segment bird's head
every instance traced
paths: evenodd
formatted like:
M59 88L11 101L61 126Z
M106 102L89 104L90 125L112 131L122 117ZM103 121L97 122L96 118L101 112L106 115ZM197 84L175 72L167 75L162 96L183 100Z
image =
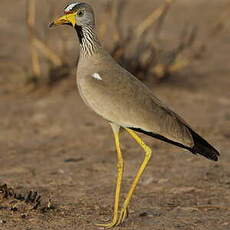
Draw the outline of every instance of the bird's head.
M51 27L54 25L69 25L74 27L79 26L83 27L84 26L90 25L93 26L95 25L94 14L92 9L90 5L86 3L80 2L75 2L77 3L72 3L66 6L64 10L64 16L62 16L53 21L49 26Z

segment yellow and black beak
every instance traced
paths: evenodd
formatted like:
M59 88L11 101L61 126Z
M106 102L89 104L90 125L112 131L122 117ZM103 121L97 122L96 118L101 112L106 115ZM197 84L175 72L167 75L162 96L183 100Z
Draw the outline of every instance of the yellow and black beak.
M55 25L70 25L74 27L75 27L76 23L76 13L71 13L67 14L58 18L49 24L49 27L51 27Z

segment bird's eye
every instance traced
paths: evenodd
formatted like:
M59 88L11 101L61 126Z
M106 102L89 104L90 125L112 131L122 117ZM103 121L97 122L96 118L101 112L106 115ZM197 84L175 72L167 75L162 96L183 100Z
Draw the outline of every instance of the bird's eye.
M84 14L85 13L81 10L77 12L77 16L82 17Z

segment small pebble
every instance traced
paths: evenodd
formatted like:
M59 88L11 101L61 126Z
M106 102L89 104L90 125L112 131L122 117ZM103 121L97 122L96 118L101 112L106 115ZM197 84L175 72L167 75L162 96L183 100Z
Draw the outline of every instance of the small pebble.
M139 214L140 217L144 217L149 215L148 214L147 212L143 212Z
M0 224L5 224L7 222L4 220L0 219Z
M26 218L26 214L22 214L21 217L21 218L25 219Z
M19 210L15 207L11 207L10 210L12 211L16 211Z

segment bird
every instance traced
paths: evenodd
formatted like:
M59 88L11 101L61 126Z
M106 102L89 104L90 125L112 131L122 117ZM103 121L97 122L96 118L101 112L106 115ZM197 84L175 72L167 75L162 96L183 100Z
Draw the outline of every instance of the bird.
M199 154L213 161L217 161L220 154L217 150L196 132L191 127L187 122L157 98L149 88L142 82L116 62L113 58L103 47L97 35L96 30L94 11L92 7L87 3L83 2L75 2L67 5L64 10L64 15L51 22L49 26L60 25L68 25L74 28L80 44L80 52L76 76L79 93L85 103L94 111L108 122L110 123L113 132L115 145L117 154L117 174L115 194L113 215L109 223L96 224L102 227L111 228L122 224L128 216L128 209L131 199L139 180L145 169L152 155L152 151L150 147L146 145L137 133L142 133L152 137L185 149L196 155ZM124 162L119 139L121 129L127 131L130 136L141 146L145 153L143 162L140 166L122 205L120 205L120 199L121 187L124 169Z

